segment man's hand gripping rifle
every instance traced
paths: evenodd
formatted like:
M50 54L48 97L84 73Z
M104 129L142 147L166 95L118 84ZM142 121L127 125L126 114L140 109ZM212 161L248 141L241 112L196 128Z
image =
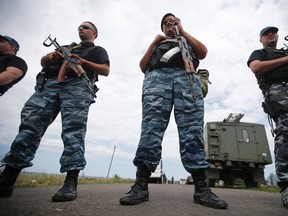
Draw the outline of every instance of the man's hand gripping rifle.
M64 57L63 62L63 63L58 74L58 79L57 77L58 82L64 82L65 78L65 72L67 68L69 68L73 70L77 75L79 77L83 80L91 93L94 97L96 97L93 89L93 85L87 75L83 68L78 60L78 59L71 57L71 53L67 46L66 47L60 46L56 40L56 37L54 40L50 37L51 35L48 36L48 37L43 43L44 46L49 47L53 44L56 48L56 50L62 53ZM47 44L46 40L50 40L51 44Z

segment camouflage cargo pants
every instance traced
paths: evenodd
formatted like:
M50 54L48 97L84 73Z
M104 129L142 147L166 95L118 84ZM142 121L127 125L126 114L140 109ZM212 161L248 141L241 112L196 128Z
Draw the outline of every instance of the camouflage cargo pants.
M279 180L278 184L280 188L285 189L288 185L288 99L287 95L288 89L288 84L284 85L280 84L274 84L270 87L269 92L269 97L271 101L278 102L282 107L282 111L279 117L275 120L276 126L275 131L275 146L274 150L275 158L275 163L276 173L280 181Z
M210 166L205 159L205 153L203 141L203 132L204 102L199 77L196 75L193 76L194 81L192 87L187 74L184 70L165 68L163 69L156 69L146 74L143 84L142 103L142 127L141 136L136 155L133 161L135 166L141 166L144 164L148 167L150 171L154 172L161 158L162 149L161 145L164 134L169 122L170 116L173 106L176 124L177 124L180 148L181 161L185 169L190 173L200 168L206 168Z
M21 112L21 123L19 128L19 132L11 146L10 150L5 156L2 162L13 167L20 168L29 167L33 165L31 161L34 159L37 148L38 149L41 139L49 125L55 120L59 112L61 112L62 126L62 131L61 135L64 145L64 150L60 160L61 168L60 172L66 172L70 170L80 169L84 169L86 162L84 156L85 148L84 144L89 106L94 102L94 98L88 90L84 83L81 79L74 78L70 79L66 79L64 83L59 84L56 79L50 79L46 82L43 91L36 91L25 104L25 105Z

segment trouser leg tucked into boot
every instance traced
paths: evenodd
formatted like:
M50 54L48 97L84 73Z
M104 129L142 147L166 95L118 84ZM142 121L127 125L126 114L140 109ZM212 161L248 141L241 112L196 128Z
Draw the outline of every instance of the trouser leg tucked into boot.
M5 168L1 174L0 179L0 196L1 198L5 197L9 197L12 195L14 187L15 181L16 183L17 178L21 171L21 169L11 167L6 165Z
M60 202L71 201L77 198L77 190L78 178L79 170L74 170L72 171L68 171L66 177L63 187L55 193L52 199L55 202Z
M219 209L223 209L228 207L228 205L225 201L221 199L211 191L212 190L208 187L206 174L204 169L202 169L192 174L193 179L195 186L195 190L193 198L194 199L194 203L198 203L206 206Z
M122 197L120 199L120 204L125 205L133 205L138 204L142 202L147 201L149 200L148 181L151 174L151 173L146 166L144 167L138 168L136 174L136 179L135 183L131 188L131 190Z

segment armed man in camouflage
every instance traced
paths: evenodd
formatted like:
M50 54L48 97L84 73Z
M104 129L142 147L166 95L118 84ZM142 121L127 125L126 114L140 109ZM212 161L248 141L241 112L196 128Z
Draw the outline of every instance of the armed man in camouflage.
M195 69L198 67L199 59L205 59L207 52L206 46L185 31L181 25L180 19L176 17L173 14L169 13L162 18L161 28L165 35L157 35L140 61L140 67L145 76L143 84L142 105L143 112L141 137L133 163L137 167L135 184L131 188L129 192L120 198L120 204L125 205L133 205L149 200L148 181L152 171L154 172L161 158L161 145L164 134L169 122L171 112L174 105L174 113L179 135L181 160L185 169L192 174L195 185L194 198L194 202L214 208L225 208L228 206L226 202L218 198L209 188L206 181L207 179L205 171L210 165L205 159L205 154L203 136L204 101L200 83L199 75L195 73L187 74L178 42L175 38L176 32L173 26L177 25L180 35L186 38L190 53L194 58L193 64Z
M41 64L45 73L45 79L41 79L41 86L39 86L39 81L35 92L26 103L21 113L21 124L19 128L19 132L11 146L10 150L1 162L5 164L5 168L0 177L0 197L8 197L12 195L14 184L21 170L21 169L32 166L32 161L39 146L41 139L49 125L52 123L60 112L62 121L62 132L61 136L64 144L64 149L60 161L61 166L60 173L67 173L63 187L51 198L54 202L70 201L76 199L77 195L77 183L79 171L85 169L86 161L84 156L85 148L85 138L88 114L90 105L95 102L94 97L85 83L74 71L67 69L65 81L60 84L57 80L58 73L63 63L63 54L57 50L42 57ZM93 42L98 37L98 30L92 22L84 21L78 28L78 33L81 40L80 44L71 43L75 45L71 48L72 57L76 58L93 84L99 75L108 76L110 71L109 60L106 50L100 46L95 46Z
M288 99L287 95L288 89L288 51L283 49L277 49L278 35L278 28L273 26L269 26L261 30L260 35L260 42L262 43L263 49L253 51L248 60L247 64L255 75L259 86L262 91L264 98L263 107L265 112L273 119L276 124L276 127L274 131L275 135L275 147L274 151L275 155L275 161L276 173L279 179L278 185L281 189L281 196L284 206L288 208Z

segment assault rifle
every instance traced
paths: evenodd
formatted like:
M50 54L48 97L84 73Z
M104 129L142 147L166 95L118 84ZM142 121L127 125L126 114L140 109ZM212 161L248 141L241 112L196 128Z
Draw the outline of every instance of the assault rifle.
M284 42L284 44L286 48L287 53L288 51L288 44L287 46ZM288 41L288 34L284 39L287 41Z
M63 63L58 74L57 80L59 81L57 82L64 82L65 78L65 72L67 68L69 68L73 70L77 75L79 77L82 79L88 88L88 89L94 97L96 97L95 94L96 93L93 89L93 85L87 75L83 68L80 64L79 60L75 58L71 57L71 53L68 47L60 46L56 40L56 39L57 38L53 39L49 36L51 36L50 34L48 37L43 43L44 46L49 47L53 44L56 48L57 51L61 52L64 56ZM46 40L50 40L52 42L49 44L47 44Z
M280 52L283 54L288 55L288 45L284 43L285 47L286 48L281 48L281 49L277 51ZM288 41L288 37L287 35L284 39L284 40Z
M288 45L284 43L284 45L285 47L278 49L272 49L272 52L278 56L278 58L281 57L288 56ZM288 37L287 35L284 39L287 41L288 41Z
M195 69L193 63L193 59L189 52L188 46L187 42L185 38L179 34L178 26L176 25L175 24L174 29L176 33L176 38L179 42L179 47L182 54L182 56L184 63L185 68L187 72L187 73L191 73L195 72Z

